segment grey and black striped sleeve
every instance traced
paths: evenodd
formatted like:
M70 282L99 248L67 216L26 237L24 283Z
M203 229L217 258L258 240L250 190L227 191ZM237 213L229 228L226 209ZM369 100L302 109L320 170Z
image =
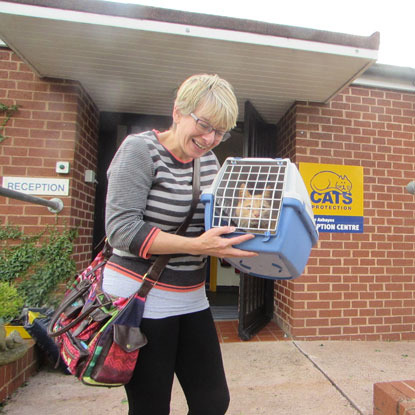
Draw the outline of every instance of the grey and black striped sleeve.
M111 247L145 258L149 257L148 250L159 229L143 221L143 216L146 209L147 198L151 187L154 174L154 167L146 141L137 135L129 135L122 143L112 161L107 173L108 181L108 187L106 201L106 233Z

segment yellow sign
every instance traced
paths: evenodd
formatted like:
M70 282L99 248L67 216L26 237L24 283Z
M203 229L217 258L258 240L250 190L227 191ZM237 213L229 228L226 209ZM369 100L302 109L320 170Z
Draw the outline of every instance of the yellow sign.
M363 167L359 166L349 166L329 164L305 163L300 163L299 169L309 194L318 229L321 232L338 232L359 233L363 232Z

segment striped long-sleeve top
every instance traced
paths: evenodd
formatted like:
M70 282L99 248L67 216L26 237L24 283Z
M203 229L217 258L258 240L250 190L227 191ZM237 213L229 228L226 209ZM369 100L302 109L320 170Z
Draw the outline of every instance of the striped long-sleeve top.
M193 161L184 162L179 160L159 142L156 131L149 132L128 136L120 146L108 170L108 184L106 208L106 233L115 254L110 259L107 268L140 282L155 257L148 254L149 247L159 231L174 233L188 214L192 198ZM196 290L204 286L206 257L189 255L184 253L172 256L156 287L156 288L172 292L180 292ZM209 152L200 158L200 191L210 186L218 170L218 161L213 152ZM204 231L204 206L199 202L185 236L196 237Z

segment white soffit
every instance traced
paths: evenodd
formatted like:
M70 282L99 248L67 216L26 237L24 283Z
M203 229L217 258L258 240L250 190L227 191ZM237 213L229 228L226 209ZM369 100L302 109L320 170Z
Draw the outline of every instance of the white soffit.
M107 15L5 2L0 2L0 37L33 68L39 76L76 80L80 82L95 102L101 111L108 111L165 115L170 115L176 87L189 75L202 72L217 73L233 84L240 106L240 119L243 119L244 101L250 100L267 122L277 123L294 101L325 102L356 78L377 60L377 50L233 30Z

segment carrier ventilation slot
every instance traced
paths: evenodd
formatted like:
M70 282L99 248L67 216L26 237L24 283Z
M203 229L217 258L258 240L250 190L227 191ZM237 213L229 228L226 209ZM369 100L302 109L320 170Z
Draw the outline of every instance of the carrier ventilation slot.
M287 162L286 160L264 161L240 160L233 160L226 163L222 168L222 174L214 191L214 203L212 227L232 225L239 231L254 233L276 233L282 203Z

